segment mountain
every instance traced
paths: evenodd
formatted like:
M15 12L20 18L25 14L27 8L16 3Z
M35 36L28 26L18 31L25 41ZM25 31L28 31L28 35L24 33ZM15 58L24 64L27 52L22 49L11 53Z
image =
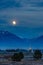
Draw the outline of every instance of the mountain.
M16 35L11 33L7 31L0 31L0 49L8 49L13 48L11 49L17 48L21 48L19 49L26 48L28 49L29 47L36 48L43 48L43 36L41 36L37 38L31 39L21 38L17 36Z
M38 37L33 39L32 38L30 42L32 47L39 49L43 49L43 36Z
M0 42L13 42L11 41L15 42L17 41L20 42L21 40L22 39L13 34L7 31L0 31Z
M11 33L7 31L0 31L0 48L20 48L24 47L24 46L26 42L26 39L25 41L21 38L17 36L16 35Z

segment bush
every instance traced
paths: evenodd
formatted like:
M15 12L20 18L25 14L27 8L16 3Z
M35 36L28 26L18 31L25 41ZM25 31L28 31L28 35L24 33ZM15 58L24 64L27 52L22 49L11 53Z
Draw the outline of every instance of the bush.
M12 58L13 61L22 61L20 60L24 58L24 54L21 52L17 53L15 53Z
M34 54L33 55L34 59L38 60L42 58L42 54L40 50L35 50Z

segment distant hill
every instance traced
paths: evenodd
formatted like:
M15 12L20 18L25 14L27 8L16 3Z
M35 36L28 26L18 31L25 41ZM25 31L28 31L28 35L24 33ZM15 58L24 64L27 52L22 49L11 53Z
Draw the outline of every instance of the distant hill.
M34 48L41 49L43 49L43 36L41 36L30 40L31 44Z
M9 48L7 49L12 48L20 48L24 47L24 46L26 42L27 41L19 37L14 34L11 33L7 31L0 31L0 47L3 48L4 47L5 48Z
M7 49L13 48L11 49L15 48L19 48L22 49L23 48L27 48L28 50L29 47L36 48L43 48L43 36L41 36L37 38L31 39L21 38L16 35L11 33L7 31L0 31L0 49L5 49L9 48Z

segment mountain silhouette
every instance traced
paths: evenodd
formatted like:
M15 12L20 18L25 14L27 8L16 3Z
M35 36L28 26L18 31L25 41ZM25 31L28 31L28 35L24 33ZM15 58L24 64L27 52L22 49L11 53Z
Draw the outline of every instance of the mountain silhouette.
M17 48L15 47L19 48L20 46L20 48L24 46L26 41L25 41L21 38L17 36L16 35L11 33L7 31L0 31L0 45L1 47L10 48Z
M6 48L4 49L11 48L30 48L28 47L37 48L43 48L43 36L41 36L37 38L31 39L21 38L16 35L11 33L7 31L0 31L0 48L4 48L2 49Z

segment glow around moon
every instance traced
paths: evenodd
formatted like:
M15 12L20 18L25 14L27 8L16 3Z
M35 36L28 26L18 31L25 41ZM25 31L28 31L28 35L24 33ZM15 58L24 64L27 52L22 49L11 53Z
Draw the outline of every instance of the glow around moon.
M12 25L16 25L16 21L11 22L14 24Z

